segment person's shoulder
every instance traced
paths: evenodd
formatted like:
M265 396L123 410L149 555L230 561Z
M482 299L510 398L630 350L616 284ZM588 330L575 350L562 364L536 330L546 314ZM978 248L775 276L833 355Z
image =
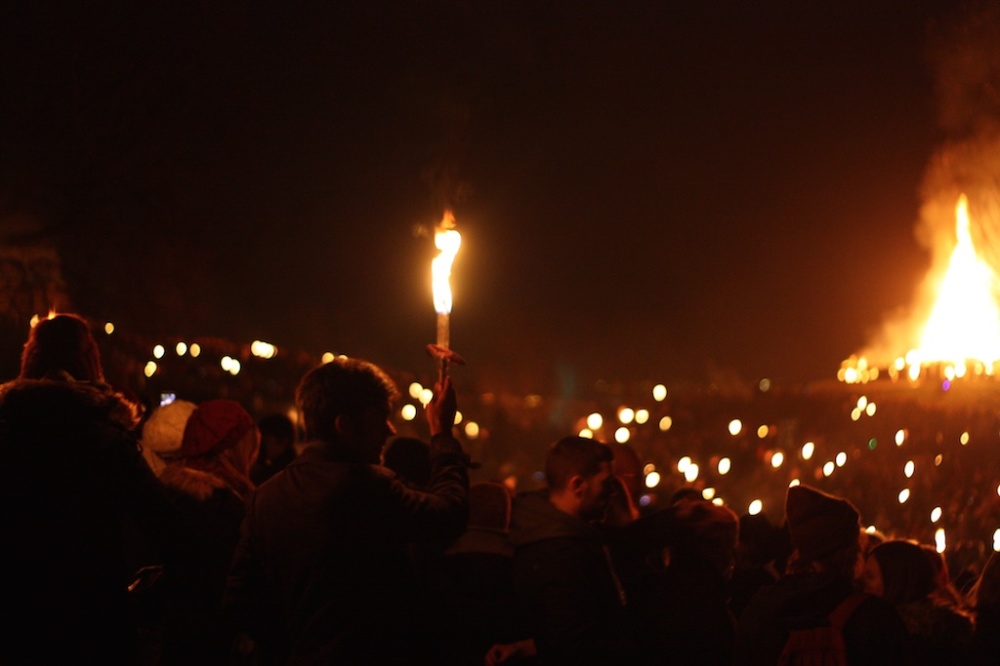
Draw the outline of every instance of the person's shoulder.
M95 423L104 423L124 431L133 431L140 423L141 411L140 406L108 385L57 379L18 379L0 386L0 414L4 414L6 418L24 422L49 422L56 426L57 422L50 419L53 412L60 412L68 420L85 420Z

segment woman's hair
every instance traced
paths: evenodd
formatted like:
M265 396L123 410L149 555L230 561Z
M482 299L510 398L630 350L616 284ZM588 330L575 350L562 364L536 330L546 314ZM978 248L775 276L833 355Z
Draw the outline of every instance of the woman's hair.
M104 380L99 350L86 321L77 315L62 314L41 320L32 328L22 353L20 379L39 379L67 374L77 381L100 382Z
M936 589L936 577L933 565L919 544L904 540L891 540L880 544L871 550L869 557L874 557L878 563L882 574L884 590L882 597L894 606L920 600L929 596Z

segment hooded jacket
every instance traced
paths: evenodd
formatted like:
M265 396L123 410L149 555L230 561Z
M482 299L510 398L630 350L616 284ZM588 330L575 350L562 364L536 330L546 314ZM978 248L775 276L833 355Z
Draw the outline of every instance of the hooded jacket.
M127 519L143 526L148 534L169 543L172 512L161 486L142 458L132 433L138 422L137 407L106 386L77 382L69 379L16 380L0 387L0 490L0 521L5 531L5 545L0 556L5 626L0 638L0 655L18 662L16 655L30 655L30 663L68 662L91 656L107 664L130 660L135 643L127 608L127 587L131 578L126 562L124 534Z
M546 490L519 495L515 500L512 513L511 540L515 548L513 571L515 585L529 616L528 623L535 641L540 663L571 664L605 664L620 660L627 662L631 643L624 614L626 599L609 550L600 531L593 526L558 509L549 502Z

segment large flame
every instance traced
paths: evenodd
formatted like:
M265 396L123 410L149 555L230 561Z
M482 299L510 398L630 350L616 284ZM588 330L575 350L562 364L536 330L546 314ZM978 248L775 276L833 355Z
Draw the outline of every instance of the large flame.
M450 284L451 268L461 244L461 235L454 229L455 221L452 211L446 211L435 234L435 246L440 252L432 261L432 278L433 298L435 311L440 314L450 314L452 307L452 292Z
M911 352L910 363L933 363L938 362L964 364L968 361L980 362L990 369L1000 358L1000 311L995 296L998 277L992 267L977 254L971 235L967 197L963 194L959 198L956 208L957 242L940 285L931 313L921 335L919 347Z

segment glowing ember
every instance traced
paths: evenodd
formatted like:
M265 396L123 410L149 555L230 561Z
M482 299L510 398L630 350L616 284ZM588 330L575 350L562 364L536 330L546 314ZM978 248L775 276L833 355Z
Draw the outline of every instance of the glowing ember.
M991 266L977 255L971 236L967 199L963 194L959 199L956 209L957 242L939 289L938 296L922 335L916 354L920 361L961 361L972 359L991 365L1000 359L1000 309L992 296L997 277Z

